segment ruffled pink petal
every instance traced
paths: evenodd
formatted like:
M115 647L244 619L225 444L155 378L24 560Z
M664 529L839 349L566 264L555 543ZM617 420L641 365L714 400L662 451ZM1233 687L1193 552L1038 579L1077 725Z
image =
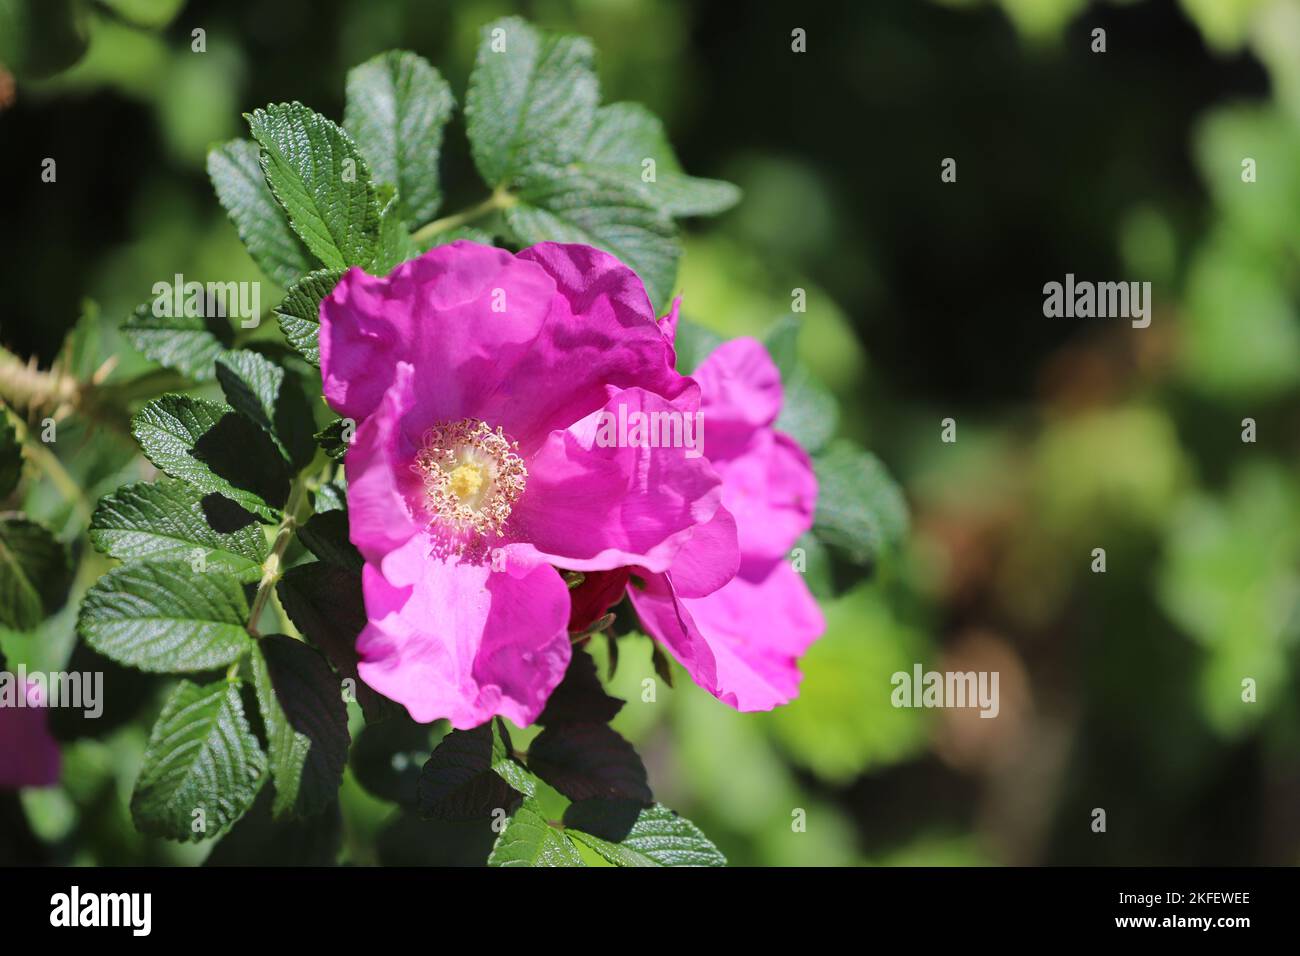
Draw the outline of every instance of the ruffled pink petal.
M713 462L723 481L723 504L736 518L741 554L747 557L779 558L786 555L797 539L813 525L818 487L810 459L800 446L787 436L769 429L754 432L743 452L730 460ZM705 423L706 438L710 426Z
M739 711L767 711L796 697L801 676L796 661L825 629L824 616L801 578L785 561L765 562L746 561L734 580L714 593L700 599L677 598L663 579L647 580L647 589L629 588L629 595L643 623L673 654L701 687Z
M30 695L28 707L0 707L0 790L15 790L20 788L53 786L60 781L61 757L57 743L49 732L46 712L34 695Z
M698 526L672 562L671 569L673 584L676 591L681 597L702 597L719 589L734 577L740 565L740 554L735 517L724 507L720 507L709 524Z
M379 278L351 269L321 305L321 364L325 396L337 413L360 420L371 414L392 381L398 362L407 361L419 369L407 438L414 443L428 426L472 417L498 427L528 455L555 429L567 427L603 405L612 388L640 386L672 399L689 389L690 381L672 370L672 349L657 326L644 289L635 273L610 256L584 246L541 244L514 256L504 250L459 240L398 266L389 277Z
M568 635L569 595L563 580L552 567L509 562L504 570L493 571L488 564L461 564L457 558L438 559L427 552L428 541L417 538L385 558L381 569L369 563L363 568L363 587L370 622L358 639L359 675L374 690L404 705L418 723L446 717L456 729L474 728L499 715L523 727L533 722L564 675L572 651Z
M321 304L320 354L324 393L334 411L360 421L373 411L392 382L398 363L404 361L427 373L419 377L418 399L433 423L473 416L500 389L511 390L510 370L531 347L547 319L555 293L554 281L542 269L503 250L460 240L432 250L395 268L388 277L373 277L358 269L350 269Z
M568 429L555 432L528 462L528 486L512 512L511 527L515 540L526 543L537 559L575 570L605 570L635 564L656 572L665 570L697 526L710 522L719 507L720 481L707 460L684 447L649 447L646 441L624 444L616 429L604 431L615 443L602 445L601 417L639 414L689 416L694 402L670 403L648 391L634 387L616 394L605 406Z
M671 363L676 366L675 340L679 321L680 305L682 300L678 295L673 301L669 311L658 320L659 327L672 349Z
M762 344L754 338L738 338L719 345L700 365L692 376L701 385L701 409L705 415L707 439L711 458L730 458L731 448L738 449L755 430L773 425L780 412L783 394L779 371Z
M627 595L642 624L650 635L667 648L699 686L718 696L717 662L709 643L700 632L684 602L675 591L670 574L644 572L638 569L634 574L634 579L627 589Z
M411 504L419 479L408 468L416 452L402 431L402 420L413 400L415 369L408 363L398 361L391 385L372 414L359 425L345 458L351 541L368 561L377 562L390 552L401 547L420 531L424 521Z

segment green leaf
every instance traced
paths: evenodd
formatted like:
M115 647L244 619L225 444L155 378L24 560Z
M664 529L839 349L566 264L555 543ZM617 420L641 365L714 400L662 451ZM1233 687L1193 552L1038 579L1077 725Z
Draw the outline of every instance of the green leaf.
M839 409L834 397L821 386L797 357L797 341L801 326L793 316L786 316L772 327L763 341L781 374L783 393L783 403L776 427L792 437L810 454L821 451L833 436L838 425Z
M343 461L351 441L355 438L355 423L351 419L339 418L314 435L314 439L318 446L334 461Z
M289 287L296 279L314 268L316 262L290 226L283 211L269 188L261 163L259 146L252 141L239 139L214 148L208 155L207 170L220 202L227 212L250 255L264 273L282 287Z
M674 344L677 370L686 376L692 374L712 351L725 340L710 329L684 318L679 318Z
M632 800L648 805L653 799L647 780L645 767L633 747L609 726L599 723L560 723L547 726L528 749L528 769L574 801L596 798Z
M599 96L599 84L592 67L594 52L590 41L582 37L543 34L516 16L492 22L484 27L466 98L467 130L476 167L486 182L493 187L509 184L524 170L536 164L563 166L577 159L580 147L587 142Z
M132 419L132 433L151 462L166 473L189 483L201 492L221 494L268 520L274 521L287 496L289 476L281 454L265 432L227 406L187 395L167 394L146 404Z
M367 163L352 139L333 122L297 102L272 105L246 116L254 137L262 147L261 163L272 192L288 214L294 230L323 265L332 269L370 265L378 243L380 210Z
M80 60L88 48L91 20L88 9L82 0L6 0L0 3L0 61L7 71L24 80L46 78L67 69Z
M283 368L258 353L247 350L236 350L222 355L217 362L216 374L227 400L234 409L262 428L296 469L301 469L310 463L316 452L312 409L298 380L286 374Z
M100 500L92 518L88 537L97 549L120 560L160 559L191 562L197 549L202 555L205 567L228 572L243 582L257 582L269 549L262 527L253 516L220 495L204 495L182 481L164 478L155 483L137 482L120 488Z
M16 429L10 419L6 408L0 404L0 499L8 496L16 488L21 476L22 466L22 448Z
M565 723L609 723L625 705L623 701L606 693L598 677L594 660L584 649L575 648L563 680L553 691L536 722L544 726Z
M237 684L223 682L202 686L183 680L166 704L146 748L143 766L131 800L132 817L141 832L171 839L195 842L216 834L237 821L252 804L264 780L266 760L246 720Z
M151 302L138 306L122 327L122 332L135 348L151 359L196 381L207 381L214 377L214 362L229 346L231 339L229 324L210 316L157 316Z
M504 765L513 762L508 734L499 720L470 730L453 730L442 739L422 769L417 790L418 805L422 815L429 819L468 820L490 817L498 810L512 812L524 795L507 781L506 775L515 776L516 768L509 768ZM507 774L498 773L495 768L500 764Z
M203 861L202 867L329 867L337 864L343 836L343 821L337 801L312 818L277 820L272 815L272 793L263 789L248 812L226 833Z
M499 836L488 859L488 866L541 867L584 866L581 854L565 832L550 825L535 800L526 799L512 817L509 823Z
M372 261L366 270L375 275L386 275L399 264L418 255L420 250L402 217L398 196L390 185L384 184L379 189L379 198L382 208L379 231L379 241Z
M170 561L148 561L116 567L100 578L84 597L78 620L78 633L98 652L120 663L149 672L180 673L202 671L229 665L248 650L251 639L246 629L249 608L241 585L227 573L211 570L195 573L187 563Z
M342 274L342 270L319 270L304 276L290 287L281 303L276 309L279 325L289 344L313 365L319 366L319 314L321 301L331 293Z
M21 514L0 513L0 625L24 631L35 629L43 619L61 607L66 599L72 573L67 550L46 528Z
M298 531L299 539L321 560L341 568L359 572L365 561L350 540L349 519L346 510L335 510L313 514Z
M377 182L390 184L398 189L397 221L416 226L432 218L442 203L438 167L444 128L455 106L450 86L424 58L408 51L391 51L381 54L350 70L347 79L347 97L343 125L360 147Z
M609 179L599 179L580 169L535 166L520 180L514 194L516 202L505 210L506 223L524 245L547 241L578 243L594 246L612 254L635 271L641 279L655 308L661 312L667 305L676 277L680 246L672 219L649 203L637 188Z
M336 801L351 742L347 724L347 713L337 676L320 653L298 641L283 635L270 635L257 642L253 656L254 685L267 736L270 770L277 790L273 810L275 818L313 816Z
M312 496L315 511L319 513L336 510L345 510L347 506L345 480L341 474L336 474L334 478L322 484L317 488Z
M729 182L686 176L671 148L661 121L642 105L633 103L616 103L601 107L596 111L590 136L579 165L600 178L619 183L637 190L654 206L675 217L717 214L733 206L740 198L740 189Z
M906 503L901 490L875 456L850 442L840 440L812 460L819 484L814 532L825 542L842 549L854 560L864 564L875 560L883 553L900 545L906 535L909 522Z
M368 720L381 719L387 708L387 701L358 679L356 639L367 623L359 573L320 561L291 567L277 584L277 592L286 612L298 631L323 652L343 678L352 681L356 696Z
M629 828L617 818L625 808L594 801L572 804L565 815L566 834L588 846L616 866L722 867L727 865L726 859L713 843L690 821L660 804L639 810ZM617 839L606 839L591 833L588 829L606 833Z

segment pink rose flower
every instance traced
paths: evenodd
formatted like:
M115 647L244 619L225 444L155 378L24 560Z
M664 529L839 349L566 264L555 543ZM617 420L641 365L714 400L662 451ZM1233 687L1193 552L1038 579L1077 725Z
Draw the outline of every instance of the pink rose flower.
M739 338L720 345L693 374L702 389L707 456L723 480L722 507L708 526L698 531L666 573L645 567L636 571L628 594L646 629L676 657L697 684L739 711L769 710L796 697L801 676L796 661L825 628L822 613L788 556L797 538L812 526L818 485L808 456L791 438L773 429L783 398L779 372L759 341ZM739 563L733 577L726 577L726 541L733 528L739 539ZM676 309L662 324L668 337L675 333Z
M693 416L699 409L699 387L674 371L671 345L658 328L641 280L613 257L581 245L541 244L518 254L462 241L436 248L379 279L352 268L321 305L320 354L325 398L336 412L359 423L345 460L352 541L365 559L363 586L368 622L357 642L360 677L423 722L445 717L458 729L473 728L499 714L523 726L535 720L570 661L570 594L556 567L587 572L635 566L656 574L667 570L696 529L720 512L721 482L706 460L678 447L612 446L596 440L601 416L623 409Z
M46 712L35 684L27 688L27 707L0 706L0 790L14 790L25 787L43 787L58 784L62 760L58 746L48 730Z

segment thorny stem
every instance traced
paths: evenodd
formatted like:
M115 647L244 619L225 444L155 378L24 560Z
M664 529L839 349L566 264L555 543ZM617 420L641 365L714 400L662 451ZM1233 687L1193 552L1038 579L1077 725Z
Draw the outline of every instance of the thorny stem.
M421 244L439 234L476 221L494 212L510 207L518 200L503 187L498 187L490 196L481 202L459 213L431 221L414 232L411 237L417 244Z

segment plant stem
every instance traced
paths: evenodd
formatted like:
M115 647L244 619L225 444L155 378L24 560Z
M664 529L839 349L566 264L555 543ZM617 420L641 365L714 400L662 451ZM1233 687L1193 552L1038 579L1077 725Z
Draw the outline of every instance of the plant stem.
M502 187L498 187L491 195L481 202L459 213L431 221L413 233L412 237L418 245L439 234L473 222L497 211L510 207L516 203L517 199Z
M10 418L21 444L25 447L32 462L52 483L68 503L72 505L83 525L89 525L92 515L92 507L80 485L71 476L58 458L43 443L32 440L30 433L25 421L15 415Z
M261 636L257 629L257 623L281 576L281 564L284 553L300 520L299 512L306 501L307 481L300 476L293 483L284 511L284 516L278 528L271 551L262 566L262 576L250 612L247 629L255 638Z

